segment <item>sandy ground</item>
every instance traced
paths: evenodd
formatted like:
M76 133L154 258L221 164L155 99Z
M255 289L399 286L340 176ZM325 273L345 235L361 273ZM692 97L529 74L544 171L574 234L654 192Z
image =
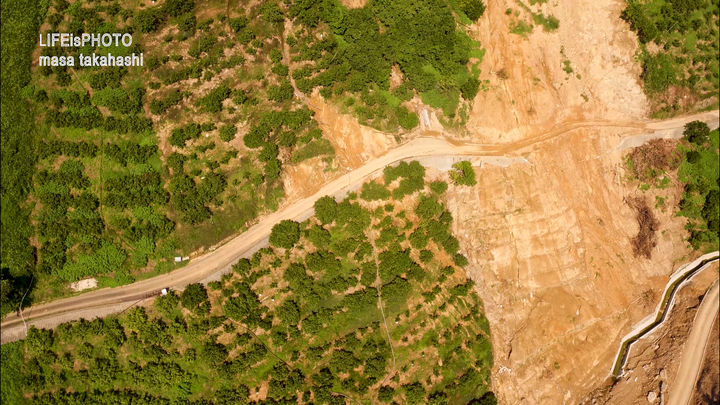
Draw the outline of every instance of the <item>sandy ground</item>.
M692 328L703 297L709 286L717 280L718 265L714 264L712 268L694 278L678 292L675 307L665 324L637 342L631 351L628 359L627 372L612 386L600 386L590 395L584 398L583 404L638 405L651 403L662 404L670 404L668 394L677 387L679 377L685 378L679 370L688 336Z
M81 291L87 289L94 288L98 286L98 281L94 278L89 278L91 279L86 279L71 283L70 288L74 291Z

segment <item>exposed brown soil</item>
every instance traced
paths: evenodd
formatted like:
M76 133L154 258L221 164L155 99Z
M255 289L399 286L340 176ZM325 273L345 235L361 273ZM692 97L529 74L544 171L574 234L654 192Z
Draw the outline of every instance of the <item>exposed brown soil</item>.
M691 253L683 240L685 219L674 216L672 210L655 209L657 243L651 253L651 260L634 258L632 238L638 234L636 213L626 202L631 187L620 181L621 152L609 153L618 142L613 135L627 130L608 128L579 128L520 152L532 165L513 165L507 168L487 166L477 170L478 185L473 187L450 186L448 193L449 208L456 219L453 229L471 263L466 270L476 283L491 325L496 367L493 371L493 387L501 403L516 404L574 403L607 378L621 339L634 325L654 310L671 273L680 264L691 260Z
M652 250L657 244L657 236L656 234L659 224L653 212L648 205L645 197L632 197L628 198L628 204L635 210L635 216L639 227L638 234L632 238L633 255L636 257L643 257L647 259L651 259Z
M637 342L630 352L626 368L626 374L613 385L599 388L583 399L582 404L631 405L658 404L667 403L667 394L674 385L678 377L678 371L682 358L684 344L692 327L700 303L709 286L717 279L717 264L712 268L708 269L694 278L677 293L675 305L664 325ZM715 370L707 373L708 379L703 380L711 393L713 384L712 378L714 373L714 386L717 391L717 360ZM696 405L713 403L712 402L691 402ZM717 357L717 343L715 345L715 360ZM714 334L717 338L717 321ZM649 399L656 399L650 403ZM706 365L712 367L712 363Z
M340 2L344 5L349 8L359 8L364 7L364 6L367 2L367 0L340 0Z
M703 365L693 398L691 403L695 405L715 405L720 404L720 325L717 317L708 341L708 346L706 349L706 354Z
M638 41L625 22L618 17L627 4L622 0L581 0L569 2L549 2L532 6L533 10L557 17L560 22L559 30L552 33L545 32L539 25L526 38L509 32L509 23L516 17L505 15L507 8L520 12L522 18L532 24L531 17L517 2L510 0L489 0L483 18L468 28L469 35L480 42L486 51L481 64L480 80L488 80L487 91L481 91L475 99L467 127L472 140L484 143L504 143L526 138L535 134L545 132L559 123L598 119L622 121L644 118L648 111L648 102L638 79L641 69L635 58ZM565 58L570 61L573 71L570 75L563 70Z

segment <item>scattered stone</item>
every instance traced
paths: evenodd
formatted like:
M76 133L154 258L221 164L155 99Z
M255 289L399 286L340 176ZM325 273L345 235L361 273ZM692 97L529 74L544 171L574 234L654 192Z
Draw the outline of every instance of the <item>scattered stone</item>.
M667 390L668 386L668 384L663 381L661 381L660 384L660 392L665 392Z
M666 380L667 378L667 372L664 368L660 370L659 375L661 379Z
M657 394L653 391L650 391L647 396L647 399L649 403L653 403L655 402L657 398Z

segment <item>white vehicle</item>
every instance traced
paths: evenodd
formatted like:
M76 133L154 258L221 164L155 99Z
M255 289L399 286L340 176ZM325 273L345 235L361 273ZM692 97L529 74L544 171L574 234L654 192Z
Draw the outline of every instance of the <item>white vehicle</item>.
M161 295L163 295L163 296L168 294L170 290L169 288L163 288L161 291Z

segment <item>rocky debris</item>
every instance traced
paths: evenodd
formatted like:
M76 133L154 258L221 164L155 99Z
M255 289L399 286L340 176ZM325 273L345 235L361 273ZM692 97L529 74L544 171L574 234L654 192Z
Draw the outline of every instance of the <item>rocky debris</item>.
M657 395L654 391L650 391L647 396L647 399L649 403L654 403L656 400L658 396Z

